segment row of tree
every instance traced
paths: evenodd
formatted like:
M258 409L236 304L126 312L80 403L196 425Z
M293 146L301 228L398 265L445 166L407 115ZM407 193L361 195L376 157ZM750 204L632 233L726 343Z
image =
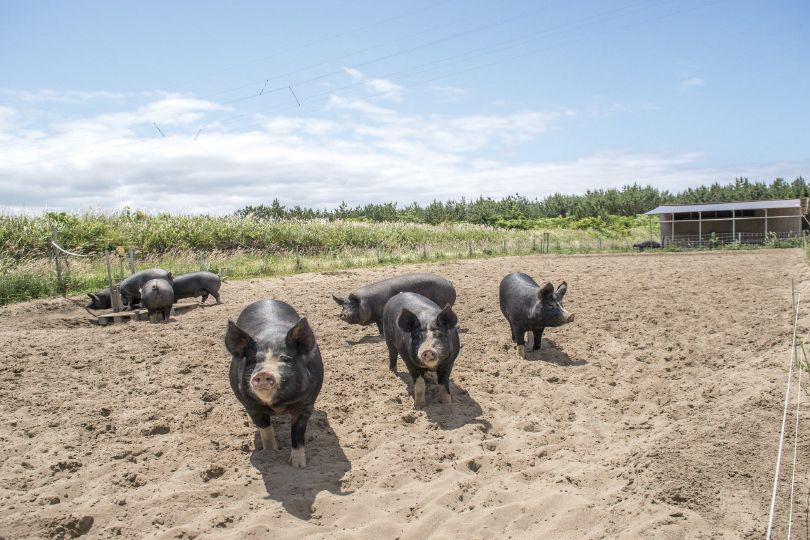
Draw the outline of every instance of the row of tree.
M337 219L352 219L380 222L398 221L434 224L454 222L494 225L547 218L566 217L581 219L590 217L607 218L611 216L633 216L647 211L661 204L674 203L694 203L810 197L810 186L801 176L790 183L779 177L771 183L751 181L740 177L730 184L722 185L718 183L673 193L650 186L629 185L620 189L590 190L580 195L555 194L542 199L531 199L518 195L511 195L499 200L482 197L476 200L436 201L424 206L415 203L401 207L392 202L350 207L344 202L334 210L317 210L298 206L287 208L276 199L269 205L248 206L236 212L240 216L252 216L259 219L312 219L316 218Z

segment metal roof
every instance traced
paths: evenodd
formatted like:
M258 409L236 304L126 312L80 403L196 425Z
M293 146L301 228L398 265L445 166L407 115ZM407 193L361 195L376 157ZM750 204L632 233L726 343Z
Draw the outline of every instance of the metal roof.
M684 205L662 205L645 213L645 215L652 215L689 212L718 211L785 208L801 208L801 199L789 199L787 200L770 200L739 202L717 203L711 203Z

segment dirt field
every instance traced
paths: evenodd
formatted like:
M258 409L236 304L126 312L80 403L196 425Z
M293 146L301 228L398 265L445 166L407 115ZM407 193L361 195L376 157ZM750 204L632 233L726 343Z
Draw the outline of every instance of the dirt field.
M88 530L87 537L162 538L344 538L735 537L762 538L766 524L790 339L790 278L810 285L810 274L800 249L723 253L521 257L298 276L223 285L224 305L195 310L166 325L134 323L98 328L85 312L67 300L41 301L0 308L0 538L67 538ZM254 430L229 389L223 336L226 322L253 300L269 297L286 300L307 316L317 335L326 367L325 383L308 431L308 469L289 468L289 422L276 424L281 450L254 452ZM435 384L428 383L427 409L413 412L406 382L387 371L385 346L369 328L344 325L330 295L400 272L429 269L450 278L457 287L462 350L452 376L453 406L438 404ZM576 323L546 332L541 355L518 360L496 302L499 279L514 269L570 286L565 306L576 315ZM802 438L800 445L799 537L806 538L810 438ZM780 511L777 532L783 538L786 514ZM786 509L787 491L781 489L779 509Z

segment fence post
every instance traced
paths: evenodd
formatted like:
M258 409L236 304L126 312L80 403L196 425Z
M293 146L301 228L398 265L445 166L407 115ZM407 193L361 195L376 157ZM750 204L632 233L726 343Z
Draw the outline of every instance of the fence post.
M380 258L380 253L379 246L375 246L375 251L376 261L379 263L381 259Z
M532 252L535 252L536 250L536 238L534 237L532 237Z
M200 268L201 271L206 270L205 264L206 264L205 258L204 254L199 254L198 256L198 260Z
M544 233L545 253L549 253L550 235L550 233L546 232L544 232Z
M109 250L105 248L104 256L111 299L111 306L114 313L120 312L122 308L121 303L121 299L118 286L114 285L112 277L112 270L109 252ZM121 322L121 317L115 317L113 322Z
M130 269L132 274L136 273L135 255L134 252L133 248L129 248L128 252L128 256Z
M503 238L502 253L506 254L507 252L507 240Z
M603 248L603 241L601 235L598 239L599 251L601 252Z
M472 257L473 256L472 241L468 239L467 242L468 253L468 257Z
M300 246L298 245L297 244L295 248L296 252L296 270L301 270L300 251Z
M119 277L122 281L124 278L123 261L123 257L118 257Z
M54 245L53 249L55 258L56 276L57 292L64 295L66 292L66 288L64 285L62 278L61 255L58 249ZM54 228L52 234L53 242L58 245L59 242L59 237L58 230Z
M428 244L424 243L422 245L422 258L425 259L427 258L427 245Z

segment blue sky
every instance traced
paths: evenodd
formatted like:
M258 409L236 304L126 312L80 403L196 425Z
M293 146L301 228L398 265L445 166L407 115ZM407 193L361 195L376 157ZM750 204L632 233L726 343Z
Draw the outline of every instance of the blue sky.
M15 210L118 208L220 213L278 198L285 204L323 207L393 200L402 203L484 195L498 197L517 192L534 198L639 182L673 190L743 176L760 180L807 175L810 168L810 50L810 4L799 2L661 0L502 2L422 0L407 2L0 2L0 207Z

